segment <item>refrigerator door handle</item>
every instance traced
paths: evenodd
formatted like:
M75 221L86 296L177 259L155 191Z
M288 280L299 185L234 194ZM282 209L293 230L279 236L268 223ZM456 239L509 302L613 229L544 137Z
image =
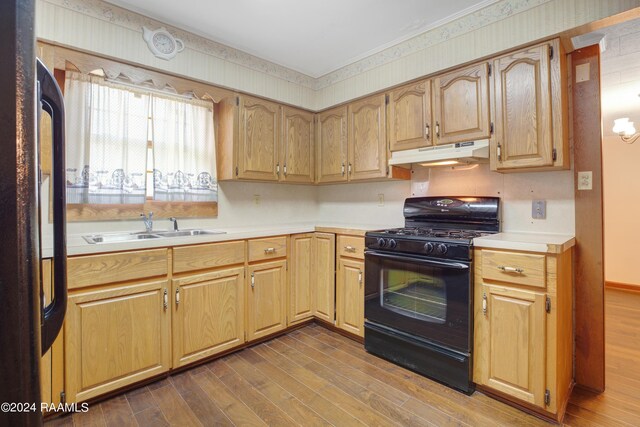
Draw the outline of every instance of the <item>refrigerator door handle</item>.
M54 254L53 265L53 296L51 304L44 308L41 336L41 346L43 354L49 349L57 336L62 326L67 306L66 259L66 199L64 109L64 103L61 91L54 77L38 59L37 61L37 77L39 84L39 101L43 110L51 116L52 126L52 156L53 216Z

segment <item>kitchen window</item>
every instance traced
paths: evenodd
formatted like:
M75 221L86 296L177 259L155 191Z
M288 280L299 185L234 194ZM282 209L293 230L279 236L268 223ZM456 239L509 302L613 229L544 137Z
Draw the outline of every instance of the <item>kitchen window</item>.
M123 218L119 213L160 210L166 213L185 216L185 205L200 204L216 208L209 213L217 213L217 192L213 103L196 99L111 81L99 76L67 72L65 79L65 90L67 146L67 196L68 212L76 210L81 214L72 216L81 219L94 219ZM112 211L114 215L107 213L94 218L91 213ZM204 210L196 209L201 217Z

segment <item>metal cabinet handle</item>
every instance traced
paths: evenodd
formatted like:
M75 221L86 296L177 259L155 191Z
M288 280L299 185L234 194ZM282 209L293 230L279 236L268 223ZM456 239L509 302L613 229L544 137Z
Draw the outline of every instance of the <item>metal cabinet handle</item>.
M486 317L487 313L487 298L486 293L483 293L483 297L482 306L483 313Z
M255 280L254 273L251 273L251 281L250 281L252 289L256 288L255 287Z
M439 138L440 138L440 126L438 121L436 121L436 137Z
M361 286L362 284L362 271L359 271L358 274L358 282Z
M180 302L180 288L178 287L175 292L175 298L176 308L177 308Z
M525 271L523 269L518 267L502 266L498 266L497 268L502 271L505 272L512 273L521 274Z
M286 178L287 175L287 167L286 162L283 166L283 173Z
M498 161L502 161L501 149L501 145L502 144L498 143L496 149L496 150Z
M278 177L280 174L280 168L279 161L276 165L276 173Z
M341 166L341 175L344 176L345 174L345 166L344 161Z
M352 246L348 245L344 247L345 252L355 253L356 252L356 248Z
M168 290L165 288L163 292L163 307L165 311L168 309Z
M428 140L430 139L430 128L429 124L426 124L425 127L425 139Z
M264 248L264 254L266 255L273 254L277 251L276 250L274 247Z
M348 165L348 171L349 175L352 175L352 165L350 162Z

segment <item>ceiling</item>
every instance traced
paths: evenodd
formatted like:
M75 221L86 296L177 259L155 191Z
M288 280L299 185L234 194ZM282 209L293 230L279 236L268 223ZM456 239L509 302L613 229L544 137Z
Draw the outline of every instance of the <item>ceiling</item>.
M213 40L316 78L408 39L423 32L492 4L498 0L274 0L107 0L108 2Z

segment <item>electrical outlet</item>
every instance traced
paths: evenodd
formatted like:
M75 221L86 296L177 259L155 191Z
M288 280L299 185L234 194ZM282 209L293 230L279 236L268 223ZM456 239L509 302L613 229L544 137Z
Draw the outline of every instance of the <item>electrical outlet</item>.
M592 171L579 171L578 174L578 190L592 190L592 184L593 186L592 179Z
M384 206L384 195L383 193L379 193L378 196L378 206Z
M261 196L258 194L254 194L253 196L253 200L255 205L260 205L261 200Z
M535 219L546 219L546 200L533 200L532 203L532 218Z

